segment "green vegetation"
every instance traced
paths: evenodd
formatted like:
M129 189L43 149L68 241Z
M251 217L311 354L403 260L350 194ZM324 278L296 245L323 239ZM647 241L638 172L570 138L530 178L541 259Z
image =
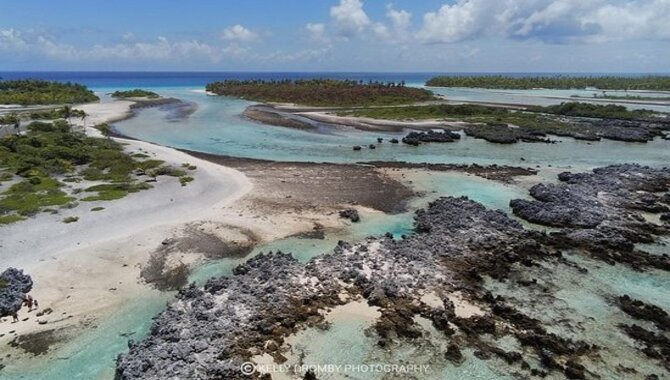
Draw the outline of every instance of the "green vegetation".
M466 104L460 105L443 104L435 105L398 107L370 108L351 111L347 113L354 116L384 119L406 120L411 119L446 119L476 122L503 122L522 126L526 124L533 125L538 122L549 123L560 123L541 114L550 114L554 115L633 120L649 120L654 118L657 113L649 110L627 110L624 106L610 105L599 105L587 103L579 103L571 102L558 105L544 107L538 106L529 108L524 112L498 107Z
M72 132L64 120L58 120L52 123L34 122L27 127L27 133L19 135L10 135L0 138L0 170L2 180L10 180L18 176L21 180L0 194L0 224L6 224L22 220L26 217L52 207L63 207L77 201L77 195L82 193L83 201L107 201L121 198L132 193L153 187L136 177L143 175L157 176L162 175L181 177L187 175L184 170L164 165L164 161L137 159L124 152L121 144L109 139L95 138ZM83 190L76 189L66 193L62 182L80 182L84 180L105 182Z
M532 107L527 110L536 112L567 116L602 118L630 120L647 120L651 119L658 114L656 111L642 109L640 110L629 110L624 106L610 104L608 105L601 105L588 103L570 102L552 106L540 107Z
M150 98L152 99L161 97L158 94L150 91L139 89L132 90L122 91L117 91L111 94L112 97L117 98Z
M93 186L86 189L85 192L97 192L98 194L94 196L89 196L82 199L82 201L92 202L93 201L109 201L119 199L125 197L130 193L134 193L152 188L152 186L143 182L136 183L126 183L104 184Z
M79 219L79 217L75 216L71 216L63 219L63 223L69 224L72 223L77 222Z
M21 118L19 114L18 114L14 112L8 114L2 115L0 115L0 125L14 125L20 122Z
M319 79L317 80L291 80L273 81L253 80L245 81L229 80L207 84L207 91L221 95L237 97L255 101L266 102L292 103L311 106L336 106L340 107L353 106L373 106L406 104L434 100L432 93L426 90L416 88L406 87L404 83L393 83L346 81Z
M67 106L63 107L57 108L41 111L34 111L29 113L30 119L35 120L52 120L61 119L80 118L84 118L87 116L85 112L80 110L74 110Z
M52 206L62 206L71 202L76 199L69 196L60 189L62 185L57 181L51 178L43 176L33 176L29 178L11 186L8 190L1 194L0 203L0 216L14 218L28 216L38 213L42 208Z
M1 279L0 277L0 289L4 289L7 285L7 284L4 279ZM2 224L1 220L0 223L1 224Z
M26 218L22 216L13 214L14 215L8 215L0 216L0 225L6 225L25 220Z
M425 85L436 87L456 87L502 89L531 89L538 88L561 89L574 89L595 88L605 90L670 90L670 76L655 76L621 77L610 76L596 77L576 77L559 75L559 76L514 77L504 76L443 76L430 79Z
M94 207L89 211L96 212L97 212L105 210L105 208L103 207Z
M77 104L98 101L99 99L95 94L84 86L79 84L54 82L39 80L14 80L12 81L0 81L0 104L40 105L61 104Z
M182 176L178 178L182 186L186 186L189 183L195 180L194 179L194 178L190 176Z
M650 96L628 95L613 95L605 94L601 95L595 94L591 97L582 96L576 95L572 95L571 98L582 99L597 99L620 100L647 101L670 101L670 97L654 97Z
M507 115L509 111L503 108L478 105L462 104L464 105L436 104L434 105L394 107L371 108L356 110L351 113L355 116L382 119L406 120L411 119L441 119L445 118L454 119L461 119L478 116L484 116L497 117Z

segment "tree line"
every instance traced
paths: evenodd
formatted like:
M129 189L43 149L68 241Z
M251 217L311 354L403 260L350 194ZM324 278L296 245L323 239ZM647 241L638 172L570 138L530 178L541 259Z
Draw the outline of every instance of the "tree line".
M306 80L228 80L207 84L207 91L221 95L237 97L255 101L289 103L313 106L357 106L407 104L435 99L431 92L423 89L407 87L404 82L391 82L318 79Z
M659 76L655 75L630 77L614 76L581 76L583 77L561 75L553 76L534 76L516 77L496 75L488 76L443 76L432 78L426 82L426 86L439 87L455 87L501 89L534 89L538 88L557 89L579 89L594 88L602 90L637 90L670 91L670 76Z
M78 104L98 101L99 99L93 92L83 85L69 82L65 83L30 79L24 80L16 80L0 81L0 104L37 105L66 104Z

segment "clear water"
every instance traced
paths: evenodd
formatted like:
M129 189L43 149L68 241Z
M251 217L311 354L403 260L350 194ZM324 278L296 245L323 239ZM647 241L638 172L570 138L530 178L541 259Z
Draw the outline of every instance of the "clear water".
M377 137L396 137L401 134L364 132L345 128L324 129L318 133L261 125L245 120L238 115L251 103L234 99L208 96L194 90L202 90L207 82L228 78L299 78L320 77L404 81L419 86L435 74L287 73L0 73L6 79L31 77L82 82L102 93L123 89L141 87L198 104L198 110L190 117L170 122L166 120L166 113L156 109L142 110L136 118L115 124L117 129L130 136L175 147L234 156L288 161L347 162L378 160L418 162L500 164L581 169L623 162L635 162L657 166L668 164L670 142L659 140L646 144L633 144L607 141L591 143L567 139L556 145L534 144L497 145L466 137L456 144L427 144L417 148L400 145L383 144L374 151L352 152L351 145L365 145L375 142ZM7 366L0 374L3 379L112 379L115 355L126 350L127 339L139 339L147 333L152 317L162 309L170 294L140 296L106 320L97 321L97 328L86 330L52 354L16 363L4 362ZM445 342L432 341L432 347L399 347L390 354L375 350L373 342L358 334L362 325L346 320L335 324L329 334L313 340L329 342L338 337L349 345L331 352L322 349L321 354L346 359L365 357L375 360L391 360L395 357L405 360L428 360L439 364L438 378L463 378L502 379L507 377L503 371L473 357L471 352L463 351L469 360L459 368L435 359L435 348ZM567 305L585 316L613 312L599 297L600 293L615 294L623 292L670 309L664 290L670 286L667 278L657 274L641 274L616 267L593 270L586 287L576 283L561 295ZM412 225L413 212L393 216L371 213L364 214L362 223L336 231L329 231L323 240L290 238L279 240L258 248L252 254L273 250L292 251L301 262L334 248L338 240L356 241L365 237L390 232L397 236L408 233ZM411 205L414 210L439 195L466 195L490 208L509 212L509 200L526 196L523 189L464 175L435 173L414 178L414 186L427 194ZM496 101L524 104L557 104L572 94L544 90L535 92L466 90L454 90L447 94L450 98L465 100ZM246 259L215 261L196 270L190 279L200 284L214 276L228 275ZM615 342L620 338L604 335L600 339ZM313 354L319 353L317 346L306 346ZM576 279L566 277L558 280L568 283ZM599 327L594 323L592 330L596 335Z
M626 375L619 374L615 370L618 364L628 367L633 367L646 373L664 373L655 362L649 360L635 348L635 344L616 326L621 323L637 324L650 329L650 323L632 319L626 315L613 304L614 298L626 294L637 299L660 306L666 310L670 310L670 300L667 296L667 290L670 285L670 277L663 271L651 270L641 273L622 265L611 266L585 257L578 254L570 254L565 257L590 271L587 276L579 273L574 269L566 268L522 269L528 278L537 278L540 283L558 285L562 288L553 297L522 287L515 289L507 284L502 284L492 281L487 285L494 295L500 294L504 296L521 311L544 322L548 331L566 337L587 342L601 346L601 360L588 360L584 364L598 373L612 379L627 379Z
M131 300L105 320L95 321L93 325L79 332L70 340L50 352L45 356L14 361L4 360L3 362L7 367L0 372L0 378L4 380L26 379L30 380L79 379L83 380L96 379L110 379L114 378L115 360L118 354L127 350L128 339L140 340L148 334L153 317L165 308L166 303L173 295L168 293L151 292L151 294L138 295L136 299Z
M503 103L507 104L528 105L545 106L554 105L563 102L591 102L621 105L631 109L649 109L661 112L670 112L670 102L663 100L664 105L650 104L638 104L643 102L637 101L619 102L609 99L594 99L594 95L602 95L602 91L584 90L551 90L547 89L525 90L495 90L472 88L448 88L426 87L437 94L445 96L452 101ZM607 95L622 96L630 95L636 96L666 98L670 96L668 92L645 92L641 93L620 91L607 91Z
M522 143L509 145L495 144L465 136L459 142L446 144L425 144L416 148L402 144L382 144L375 150L352 151L352 146L374 144L378 137L390 138L399 137L403 133L389 133L360 131L350 128L333 128L316 132L257 124L244 119L240 115L250 103L242 100L207 95L188 88L173 88L169 89L154 89L163 95L176 97L199 104L198 110L188 118L170 122L165 119L166 113L158 109L142 110L136 118L114 124L119 131L129 136L169 146L223 155L280 161L353 162L382 160L411 162L500 164L530 166L552 166L587 168L615 163L632 162L654 165L667 161L670 148L670 141L659 139L652 142L635 144L611 141L591 142L580 141L569 138L554 138L562 142L556 144Z

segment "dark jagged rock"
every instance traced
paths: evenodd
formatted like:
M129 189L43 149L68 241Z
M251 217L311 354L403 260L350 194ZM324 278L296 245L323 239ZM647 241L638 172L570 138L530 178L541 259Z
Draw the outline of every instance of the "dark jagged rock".
M539 132L516 127L512 127L504 123L488 123L486 124L472 124L468 125L464 128L464 132L469 136L486 140L493 143L506 144L512 144L520 141L527 142L534 142L551 143L552 141L546 138L546 134Z
M362 149L362 147L360 146L353 146L353 150L356 151L361 151Z
M339 216L342 218L348 219L352 222L357 224L360 220L360 216L357 210L355 209L346 209L339 212Z
M503 212L490 210L466 198L440 198L415 214L415 232L398 241L388 236L367 239L358 244L340 242L331 253L316 257L304 264L283 253L261 255L236 268L231 277L210 280L203 288L192 286L182 289L175 300L155 320L148 338L138 343L131 343L129 353L120 355L117 364L117 379L201 377L234 379L243 378L238 366L259 354L269 354L281 361L286 348L284 339L299 329L322 324L325 311L351 300L362 300L380 312L369 332L377 335L379 345L385 347L396 341L427 339L416 317L426 318L450 340L444 357L460 363L463 347L475 348L477 357L499 357L524 375L545 376L552 371L572 378L599 377L583 366L600 348L588 342L549 332L544 323L512 305L513 300L494 295L484 287L485 279L535 292L550 292L551 284L540 274L533 274L529 289L517 284L529 278L519 276L519 267L539 271L565 264L567 260L558 250L562 247L591 249L595 252L598 244L612 244L599 252L613 251L612 261L626 260L641 266L648 264L629 243L667 233L631 216L630 202L643 192L667 192L666 171L631 166L599 170L583 175L561 174L566 190L537 192L539 208L546 202L562 202L576 195L579 205L595 205L605 218L594 227L567 228L555 235L528 230ZM627 333L644 344L645 355L663 360L666 336L639 328L628 328ZM478 306L481 312L468 318L457 315L457 309L447 295L457 290L464 299ZM522 353L509 352L491 345L491 337L497 337L512 335L524 348ZM659 320L656 309L633 304L635 314ZM531 368L529 363L540 361L543 369ZM578 232L597 231L593 235ZM615 249L619 242L625 249Z
M627 314L636 319L645 320L655 323L658 328L665 331L670 330L670 315L663 309L655 305L645 303L639 300L634 299L627 295L622 296L617 298L617 304L619 308Z
M670 339L662 333L656 333L634 324L632 325L627 325L623 324L618 327L630 337L638 342L642 345L639 349L642 352L649 358L661 360L664 364L666 370L670 370Z
M547 242L562 248L581 248L591 252L597 257L611 263L620 262L627 263L638 269L650 266L666 270L670 269L670 259L666 256L652 256L634 250L634 244L656 242L657 236L667 234L668 229L646 221L640 211L651 212L660 212L665 209L656 193L667 192L670 187L670 168L656 169L633 164L624 164L595 169L589 173L562 173L558 176L562 184L542 184L532 187L530 193L534 200L519 199L511 201L510 205L515 215L534 223L556 227L565 227L562 231L551 233Z
M399 142L399 140L395 138L391 138L393 139L390 139L390 143L394 144L398 144Z
M606 217L602 204L592 197L586 197L574 193L565 187L551 184L537 184L530 189L530 194L536 201L529 201L521 199L512 200L510 204L515 215L534 223L557 227L569 227L592 228L602 223Z
M445 358L455 364L461 364L465 359L461 352L460 348L459 348L456 344L452 343L448 345L447 350L445 353Z
M412 132L410 133L402 139L402 142L409 145L416 146L420 145L422 143L429 143L433 142L440 143L444 143L453 142L460 139L460 134L447 130L443 130L437 131L431 130L424 132Z
M23 273L23 271L15 268L7 268L0 276L0 317L10 316L17 312L21 308L25 295L31 291L33 284L31 277L28 275Z
M573 360L568 360L566 363L564 373L568 379L585 379L585 367Z

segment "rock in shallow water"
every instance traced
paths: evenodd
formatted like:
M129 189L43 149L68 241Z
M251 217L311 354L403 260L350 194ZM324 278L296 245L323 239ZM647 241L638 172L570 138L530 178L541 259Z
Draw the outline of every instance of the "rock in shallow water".
M23 271L15 268L7 268L0 276L0 317L10 316L17 312L21 308L25 295L32 289L33 283L31 277L28 275L23 273Z

